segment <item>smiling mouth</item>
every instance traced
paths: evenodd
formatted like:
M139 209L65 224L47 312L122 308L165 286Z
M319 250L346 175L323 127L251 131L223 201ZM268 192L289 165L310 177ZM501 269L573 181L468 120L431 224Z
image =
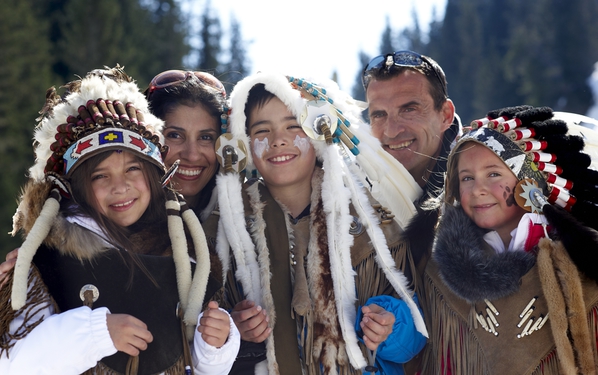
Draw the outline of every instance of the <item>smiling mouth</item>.
M392 150L399 150L404 149L411 145L414 141L415 140L410 140L397 144L388 144L388 147Z
M118 208L122 208L131 205L134 201L134 199L131 200L123 203L116 204L110 205L113 207Z
M183 169L179 167L179 168L176 173L185 176L192 177L200 175L202 173L203 169L191 169L193 170L187 169Z
M292 155L285 155L281 156L277 156L269 159L269 161L274 162L282 162L290 160L294 158L296 156Z

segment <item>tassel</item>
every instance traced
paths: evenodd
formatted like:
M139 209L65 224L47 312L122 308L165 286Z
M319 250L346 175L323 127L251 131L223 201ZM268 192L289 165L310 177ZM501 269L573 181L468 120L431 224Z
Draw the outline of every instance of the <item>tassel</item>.
M168 215L168 230L173 252L173 258L175 264L179 297L183 310L186 310L188 304L189 290L191 286L191 266L189 260L188 248L182 220L180 216L180 205L173 191L167 191L168 199L166 203L166 207Z
M54 220L56 217L60 208L60 195L57 189L53 189L50 194L32 228L23 244L21 245L15 267L12 291L11 302L13 310L18 310L24 306L27 298L27 279L32 260L37 250L50 231Z

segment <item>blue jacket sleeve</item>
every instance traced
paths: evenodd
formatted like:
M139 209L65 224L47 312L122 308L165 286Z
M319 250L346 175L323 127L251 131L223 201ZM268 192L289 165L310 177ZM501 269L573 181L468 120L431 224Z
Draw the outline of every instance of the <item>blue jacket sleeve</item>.
M376 360L378 367L382 370L379 374L393 374L402 373L402 369L396 371L390 370L398 364L407 362L420 352L426 343L426 337L417 331L409 308L405 302L392 296L384 295L369 298L365 305L375 304L394 314L395 316L395 321L392 332L385 341L381 343L378 347L376 355ZM355 328L357 332L361 331L360 324L362 317L361 306L357 312L357 316ZM415 303L420 307L416 296L414 296Z

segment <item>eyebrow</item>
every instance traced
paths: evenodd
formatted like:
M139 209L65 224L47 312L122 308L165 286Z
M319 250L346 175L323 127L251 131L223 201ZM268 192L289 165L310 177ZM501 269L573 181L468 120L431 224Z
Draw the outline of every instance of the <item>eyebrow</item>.
M493 164L485 166L484 165L483 169L489 169L501 167L501 164ZM463 170L459 170L458 173L459 174L467 172L471 172L470 171L469 169L461 169Z
M249 126L250 131L253 127L254 127L259 125L272 123L272 121L270 120L263 120L254 123ZM298 121L298 119L294 116L287 116L282 119L284 121Z

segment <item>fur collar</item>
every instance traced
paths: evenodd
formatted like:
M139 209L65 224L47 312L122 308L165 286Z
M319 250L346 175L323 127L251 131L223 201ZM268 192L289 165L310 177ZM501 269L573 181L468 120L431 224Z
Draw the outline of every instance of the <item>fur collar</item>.
M529 271L535 263L535 258L533 254L522 251L505 252L497 254L489 248L483 239L484 230L476 226L474 222L466 215L461 207L453 207L447 205L439 226L433 250L433 258L438 263L442 279L456 295L470 302L480 301L484 299L497 299L509 295L518 291L521 277Z

